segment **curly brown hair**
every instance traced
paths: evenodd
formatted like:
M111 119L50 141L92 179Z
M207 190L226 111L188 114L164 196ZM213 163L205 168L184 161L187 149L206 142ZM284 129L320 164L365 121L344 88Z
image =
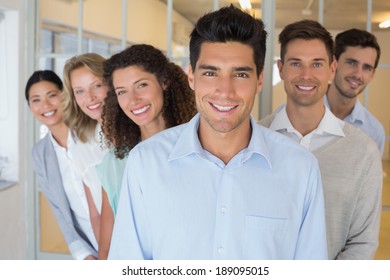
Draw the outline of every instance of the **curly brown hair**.
M140 142L141 132L137 124L132 121L121 109L117 100L117 96L114 90L112 75L115 70L135 66L139 67L145 71L155 75L159 83L164 90L164 98L163 102L162 115L165 121L165 127L168 128L187 122L196 114L196 109L194 93L188 83L187 76L179 66L169 61L165 55L159 50L150 45L142 44L138 44L130 47L119 53L114 55L104 63L104 78L107 83L109 88L102 115L102 131L104 136L104 140L108 147L114 147L116 157L121 159L127 156L131 149Z

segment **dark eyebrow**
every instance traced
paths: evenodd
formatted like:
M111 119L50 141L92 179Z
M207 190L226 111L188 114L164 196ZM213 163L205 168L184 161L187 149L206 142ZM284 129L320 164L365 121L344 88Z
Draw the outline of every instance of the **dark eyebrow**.
M236 67L233 67L233 70L236 71L244 71L251 72L255 70L251 67L247 66L240 66ZM201 65L200 64L199 69L207 70L211 70L216 71L220 69L219 67L208 65Z
M251 67L247 66L242 66L240 67L233 67L233 70L240 72L241 71L252 72L255 70Z
M134 85L144 80L147 81L149 80L146 78L141 78L137 80L132 83ZM114 87L114 91L115 90L126 88L125 86L117 86L119 87Z
M143 77L133 82L133 84L136 84L144 80L148 80L149 79Z
M201 66L200 64L198 68L200 69L207 70L211 70L215 71L221 69L215 66L208 65L202 64Z
M47 95L53 93L57 93L60 91L58 90L50 90L45 94Z
M57 93L60 91L58 90L50 90L46 92L45 95L48 95L52 93ZM31 97L29 98L38 97L39 97L39 94L34 94L29 96Z
M346 58L346 61L351 62L353 62L359 64L361 63L357 60L353 58ZM363 67L367 67L374 68L374 65L369 64L367 63L363 63Z
M358 62L358 60L351 58L346 58L346 61Z
M287 61L300 61L303 59L297 58L291 57L293 58L288 58ZM327 59L323 58L315 58L312 60L317 61L324 61Z
M374 69L374 66L370 64L365 63L364 62L363 67L368 67Z

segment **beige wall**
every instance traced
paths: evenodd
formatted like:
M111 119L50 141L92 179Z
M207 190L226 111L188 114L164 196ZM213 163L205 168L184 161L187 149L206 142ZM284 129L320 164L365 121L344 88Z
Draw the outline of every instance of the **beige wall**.
M151 44L162 50L166 50L167 46L167 6L159 0L145 0L141 1L135 0L129 0L127 6L127 40L136 43L146 43ZM122 35L122 0L95 0L84 2L83 26L85 30L120 39ZM57 0L41 0L41 19L49 21L59 23L77 28L78 18L78 3L74 2L70 3ZM187 30L192 28L192 24L175 11L173 13L173 24L185 26L181 30Z

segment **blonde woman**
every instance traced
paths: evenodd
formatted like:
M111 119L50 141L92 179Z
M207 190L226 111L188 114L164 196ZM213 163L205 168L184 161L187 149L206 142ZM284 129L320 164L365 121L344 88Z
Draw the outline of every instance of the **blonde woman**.
M103 64L105 59L98 54L90 53L85 54L73 57L66 62L64 70L63 113L65 122L73 134L75 144L69 147L69 155L75 169L82 178L90 217L93 229L97 242L99 241L100 223L100 215L102 200L102 191L101 184L97 175L95 166L100 163L107 151L100 142L100 127L102 110L107 93L107 87L103 80Z

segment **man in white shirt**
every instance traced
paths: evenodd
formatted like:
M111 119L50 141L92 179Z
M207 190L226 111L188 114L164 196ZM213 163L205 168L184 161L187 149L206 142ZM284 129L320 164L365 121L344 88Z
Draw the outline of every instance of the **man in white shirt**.
M383 153L385 140L385 132L382 124L365 108L361 104L358 99L358 95L362 92L373 79L379 60L381 52L380 47L374 35L364 30L350 29L338 34L335 40L335 57L337 61L337 67L335 77L325 97L325 103L337 117L361 129L377 144L381 154Z
M336 65L333 54L333 41L329 32L316 21L305 20L287 25L278 37L281 44L281 58L278 62L279 71L287 96L287 103L271 115L260 121L260 123L293 139L312 151L319 161L324 191L329 259L369 259L373 258L378 245L378 236L380 219L382 178L381 173L381 162L379 152L374 142L363 132L351 125L335 117L330 110L324 106L324 96L328 88L328 84L334 77Z

